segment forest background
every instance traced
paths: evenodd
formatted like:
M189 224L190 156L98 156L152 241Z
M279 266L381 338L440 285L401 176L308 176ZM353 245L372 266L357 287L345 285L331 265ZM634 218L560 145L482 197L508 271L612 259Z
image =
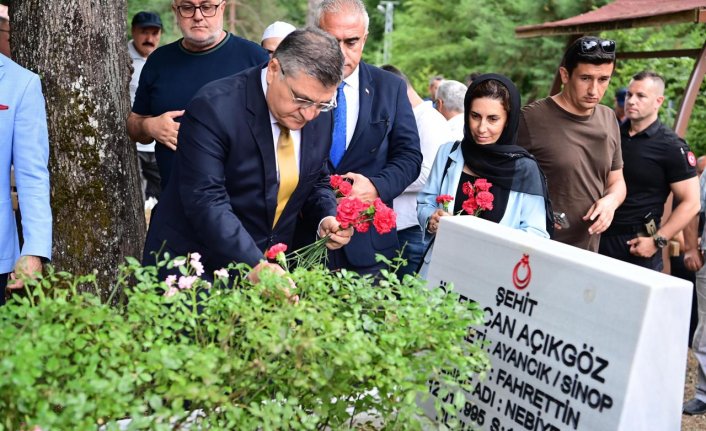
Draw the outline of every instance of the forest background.
M438 75L463 82L465 76L471 72L495 72L507 75L519 86L524 104L547 95L556 69L568 39L564 36L521 39L515 38L514 27L562 19L586 12L607 4L608 0L399 0L394 10L394 27L391 37L392 46L390 63L398 67L409 76L419 94L426 97L429 76ZM619 61L609 89L601 103L612 106L615 90L628 84L631 76L640 70L651 69L663 75L667 81L666 98L661 114L662 121L672 126L694 63L692 58L659 59ZM619 51L640 51L700 48L706 39L706 26L698 24L681 24L667 26L603 32L599 36L616 40ZM312 0L236 0L235 33L258 42L265 27L275 20L283 20L298 26L305 25ZM370 17L369 35L363 59L371 64L382 65L385 15L377 9L380 0L365 0ZM170 7L172 0L128 0L128 22L139 10L152 10L160 13L166 24L162 44L180 38ZM699 96L689 124L687 140L697 155L706 154L706 100Z
M124 121L130 111L128 89L131 70L126 48L132 16L143 9L160 13L165 26L162 45L180 38L171 9L171 0L0 0L10 5L12 58L41 76L46 105L50 144L51 200L54 226L52 262L58 270L97 275L96 289L107 299L118 267L126 256L141 256L146 224L134 146L128 139ZM427 95L428 78L439 74L462 82L469 72L497 72L511 77L522 93L524 104L546 96L569 37L565 36L517 39L514 32L515 27L567 18L606 5L610 0L400 0L396 1L390 63L405 71L422 97ZM265 27L277 19L301 26L311 21L310 11L319 0L228 0L225 18L229 31L258 42ZM631 76L644 68L660 72L667 81L666 102L661 113L663 121L671 127L694 63L692 58L619 61L603 103L612 107L615 90L628 84ZM603 32L599 36L616 40L619 51L645 51L701 48L706 38L706 27L702 23ZM365 0L371 19L364 59L371 64L382 65L385 15L378 10L380 0ZM688 126L687 139L697 156L706 153L706 100L699 96Z

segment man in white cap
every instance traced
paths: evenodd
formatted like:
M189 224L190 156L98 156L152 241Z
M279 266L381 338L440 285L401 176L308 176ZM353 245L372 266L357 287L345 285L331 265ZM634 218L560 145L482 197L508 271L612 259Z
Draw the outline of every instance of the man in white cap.
M280 21L276 21L267 27L264 32L262 38L261 45L269 54L271 59L274 52L284 38L290 33L296 29L294 26L288 23Z

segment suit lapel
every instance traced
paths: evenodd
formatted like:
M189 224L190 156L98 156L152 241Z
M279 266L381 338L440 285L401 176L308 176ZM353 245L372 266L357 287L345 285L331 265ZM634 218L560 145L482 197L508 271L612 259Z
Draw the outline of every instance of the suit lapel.
M261 69L257 68L252 70L249 74L247 84L247 95L246 104L248 113L247 122L261 157L264 174L264 190L267 213L267 222L270 227L274 219L277 203L277 194L278 188L276 163L269 111L262 89L261 80Z

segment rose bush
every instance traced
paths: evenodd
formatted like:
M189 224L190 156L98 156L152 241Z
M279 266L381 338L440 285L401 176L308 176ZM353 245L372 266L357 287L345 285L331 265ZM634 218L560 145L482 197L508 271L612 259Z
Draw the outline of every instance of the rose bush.
M192 411L202 411L193 429L262 430L346 428L357 412L375 411L387 429L420 429L424 424L416 399L427 392L429 378L442 381L446 391L469 390L469 377L486 371L489 363L480 345L465 342L470 325L482 323L482 312L477 306L459 302L458 295L424 287L421 281L407 275L401 283L393 273L383 272L383 278L377 281L345 271L331 273L324 269L298 269L287 276L296 282L299 303L291 303L283 291L290 286L287 278L264 272L258 285L249 284L242 275L250 268L240 265L217 271L211 284L196 275L199 261L194 254L177 262L182 276L158 281L156 267L142 267L132 258L121 269L114 292L125 292L106 304L78 287L95 282L95 277L52 272L28 286L26 297L15 296L0 311L0 430L28 430L37 426L45 430L118 429L117 420L130 417L130 429L176 430ZM438 411L459 411L463 405L443 405L436 399Z

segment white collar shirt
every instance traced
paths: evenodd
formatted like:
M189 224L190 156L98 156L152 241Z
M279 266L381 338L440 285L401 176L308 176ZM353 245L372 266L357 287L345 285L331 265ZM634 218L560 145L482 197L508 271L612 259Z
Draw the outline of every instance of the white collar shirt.
M360 79L359 81L360 70L359 65L351 74L351 75L344 79L344 92L346 100L346 149L350 144L357 124L360 108Z

